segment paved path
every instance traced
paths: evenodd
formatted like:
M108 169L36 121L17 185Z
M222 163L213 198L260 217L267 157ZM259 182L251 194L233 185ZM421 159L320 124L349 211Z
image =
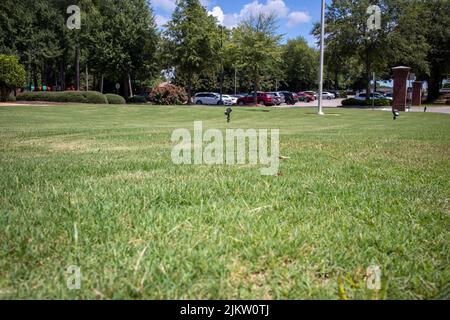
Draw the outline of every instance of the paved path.
M450 114L450 106L448 107L427 107L427 112L434 113L439 113ZM424 112L424 107L413 107L411 110L411 112Z
M305 107L318 108L318 101L308 103L306 102L299 102L294 105L285 105L285 104L278 106L275 107L280 108L286 108L301 107ZM328 108L335 108L341 106L344 99L333 99L331 100L323 100L323 107Z

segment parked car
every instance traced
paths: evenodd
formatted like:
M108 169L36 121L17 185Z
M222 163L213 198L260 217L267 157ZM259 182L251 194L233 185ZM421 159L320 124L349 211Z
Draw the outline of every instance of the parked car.
M279 105L283 103L285 103L285 99L284 95L280 92L269 92L267 93L275 97L278 101L276 104Z
M329 92L322 92L322 99L324 99L331 100L336 98L337 97L333 94Z
M292 94L295 102L299 102L300 100L299 99L299 95L297 93L293 92Z
M237 103L238 98L230 95L222 95L223 105L236 105Z
M384 100L384 99L388 100L392 100L393 99L385 96L385 95L378 93L371 93L369 99L372 100ZM357 95L356 95L355 99L360 100L367 100L367 95L364 91L364 93L360 93Z
M274 99L268 94L264 92L258 92L257 95L257 103L259 104L263 104L266 106L273 106L275 103ZM248 104L254 104L255 102L254 95L255 94L251 93L237 100L237 104L242 106Z
M328 92L334 95L336 99L337 98L340 98L340 94L339 91L333 90L329 90L326 92Z
M285 99L285 103L289 105L293 105L299 100L295 100L293 93L288 91L282 91L281 93L284 95Z
M317 98L318 96L316 92L312 91L305 91L304 93L308 94L309 95L315 99L313 100L317 100Z
M273 99L274 105L278 105L277 106L281 104L281 99L277 96L273 94L267 93L269 97L270 96Z
M220 99L220 95L216 93L206 92L202 92L204 93L198 93L192 98L192 102L199 105L220 105L221 103Z
M306 102L310 102L315 101L315 97L311 95L306 93L307 92L300 92L298 93L299 99L299 101Z

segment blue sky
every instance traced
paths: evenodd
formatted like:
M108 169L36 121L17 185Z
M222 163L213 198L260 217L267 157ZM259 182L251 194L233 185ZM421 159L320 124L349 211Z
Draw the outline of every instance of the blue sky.
M285 34L285 40L296 37L300 35L306 38L309 44L313 46L315 42L310 33L314 23L320 21L320 0L200 0L210 13L218 18L220 23L228 27L233 27L244 17L253 13L260 12L270 12L276 14L278 18L279 29L279 33ZM172 12L175 7L176 0L149 0L154 10L158 25L163 25L170 17Z

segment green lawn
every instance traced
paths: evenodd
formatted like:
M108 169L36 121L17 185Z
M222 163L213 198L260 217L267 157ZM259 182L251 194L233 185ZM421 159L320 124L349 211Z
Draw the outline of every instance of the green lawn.
M291 158L281 162L280 176L261 176L258 166L176 166L171 161L171 132L177 128L192 128L194 121L204 121L205 127L226 129L224 108L208 107L94 106L74 105L49 107L0 107L0 299L33 298L58 298L241 299L337 299L341 298L432 299L443 295L450 276L449 249L450 207L450 115L408 112L393 122L391 113L378 111L327 109L328 116L318 117L313 109L275 109L235 108L230 128L280 128L281 155ZM381 291L366 290L364 280L366 268L372 265L381 266L383 278ZM68 290L65 269L71 265L80 265L82 276L81 290Z

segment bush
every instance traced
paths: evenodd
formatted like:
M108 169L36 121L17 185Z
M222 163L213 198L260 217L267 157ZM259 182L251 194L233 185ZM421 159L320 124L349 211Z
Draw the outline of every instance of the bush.
M124 98L122 96L114 94L105 94L105 98L106 97L109 104L126 104L126 102Z
M10 92L16 88L20 87L25 84L26 75L24 67L20 64L18 58L14 56L10 56L2 54L0 54L0 101L7 101Z
M84 95L87 101L87 103L96 104L108 104L108 101L106 96L99 92L93 91L88 91L84 93Z
M6 102L16 102L16 97L14 95L10 95L6 98Z
M360 100L352 98L341 101L343 107L350 106L368 107L372 107L373 103L372 100ZM380 99L374 101L374 106L379 107L389 106L391 105L391 101L387 99Z
M188 97L186 92L184 88L178 87L174 85L167 85L163 87L157 87L153 89L149 96L149 100L153 103L159 105L180 105L188 103Z
M92 91L67 91L63 92L28 92L22 93L17 96L17 101L34 101L57 102L81 103L104 104L108 103L106 96L98 92Z
M128 99L128 103L143 104L148 102L146 97L141 95L136 95L138 96L133 96L133 97Z

